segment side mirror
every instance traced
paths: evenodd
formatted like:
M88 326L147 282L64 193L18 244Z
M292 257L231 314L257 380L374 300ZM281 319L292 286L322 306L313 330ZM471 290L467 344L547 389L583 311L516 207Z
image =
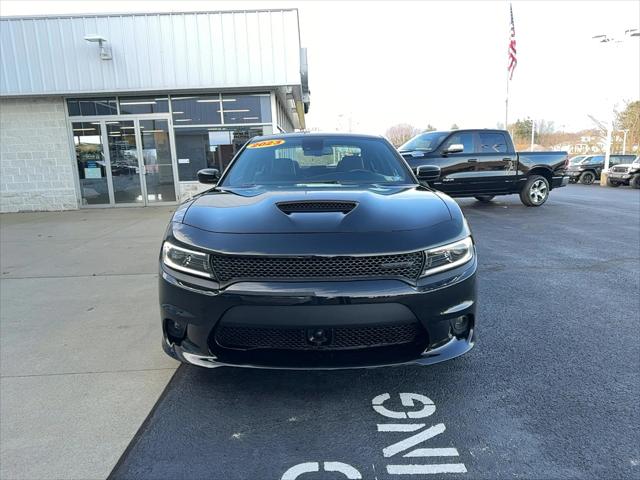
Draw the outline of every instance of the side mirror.
M217 183L220 177L219 170L214 168L206 168L198 171L197 176L199 182L205 184L213 184Z
M462 144L451 144L445 149L444 153L450 154L457 153L462 153L464 150L464 145Z
M441 175L441 170L439 166L433 165L422 165L417 168L417 178L422 181L434 181L439 179Z

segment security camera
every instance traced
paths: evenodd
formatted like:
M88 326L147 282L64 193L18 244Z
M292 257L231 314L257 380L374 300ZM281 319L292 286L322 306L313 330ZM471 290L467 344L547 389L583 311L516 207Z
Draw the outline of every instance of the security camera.
M100 58L103 60L111 60L112 58L111 49L105 45L107 43L107 39L97 34L89 34L84 36L84 40L88 42L94 43L98 43L100 48Z
M99 35L95 34L91 34L84 36L84 40L88 41L89 42L96 42L102 44L103 42L107 43L107 39Z

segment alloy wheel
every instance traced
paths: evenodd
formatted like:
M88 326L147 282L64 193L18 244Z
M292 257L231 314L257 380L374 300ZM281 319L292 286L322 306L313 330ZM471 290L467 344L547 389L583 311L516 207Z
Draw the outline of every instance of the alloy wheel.
M593 183L595 178L593 174L586 172L588 173L583 174L582 183L586 185L589 185Z
M546 183L542 180L538 180L533 183L529 191L529 196L534 204L539 204L543 203L546 198L548 194L548 188Z

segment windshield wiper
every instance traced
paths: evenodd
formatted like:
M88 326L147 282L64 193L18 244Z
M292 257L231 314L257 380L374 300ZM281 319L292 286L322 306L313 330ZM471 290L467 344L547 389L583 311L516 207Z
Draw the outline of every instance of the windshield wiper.
M297 185L320 184L341 184L343 183L337 180L313 180L311 181L306 181L297 183Z
M405 153L420 152L422 153L427 152L431 152L434 150L431 148L412 148L414 149L404 150L399 150L400 153Z

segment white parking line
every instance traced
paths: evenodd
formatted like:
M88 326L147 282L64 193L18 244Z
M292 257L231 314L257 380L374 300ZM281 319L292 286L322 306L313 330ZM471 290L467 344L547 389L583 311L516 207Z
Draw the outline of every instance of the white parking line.
M423 431L396 443L384 448L383 453L384 457L390 457L410 448L435 436L444 432L446 428L444 424L441 423L433 426ZM419 424L419 428L425 427L424 424ZM381 425L378 425L378 431L386 431L384 430L380 430ZM388 431L407 431L405 430L385 430Z
M377 426L379 432L411 432L416 431L425 426L425 424L378 424Z
M433 474L448 473L466 473L467 471L464 464L459 463L457 464L443 464L421 465L388 465L387 470L388 474L406 475Z
M404 457L436 457L440 456L444 457L449 456L451 457L456 456L460 456L456 448L419 448L405 454Z

